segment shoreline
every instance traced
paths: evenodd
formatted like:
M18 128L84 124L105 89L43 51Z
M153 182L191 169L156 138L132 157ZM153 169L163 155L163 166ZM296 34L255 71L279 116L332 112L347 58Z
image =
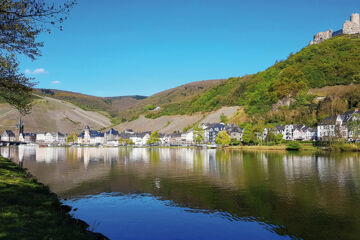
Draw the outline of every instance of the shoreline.
M42 148L75 148L127 148L160 149L219 149L217 150L226 149L233 150L256 151L295 151L293 150L288 150L286 144L281 144L277 145L248 145L226 146L215 146L211 147L195 146L190 146L192 145L186 146L94 146L89 145L83 146L79 146L75 145L71 146L67 145L61 146L48 146L36 145ZM300 143L300 149L296 151L327 152L360 152L360 145L356 145L349 143L342 144L338 145L328 146L314 146L308 143Z
M0 238L9 239L74 239L109 240L104 235L88 230L90 226L85 222L79 219L74 218L70 213L71 207L61 203L57 195L50 191L49 187L43 184L38 182L36 178L32 176L28 170L22 168L15 163L8 159L0 156L0 198L1 212Z

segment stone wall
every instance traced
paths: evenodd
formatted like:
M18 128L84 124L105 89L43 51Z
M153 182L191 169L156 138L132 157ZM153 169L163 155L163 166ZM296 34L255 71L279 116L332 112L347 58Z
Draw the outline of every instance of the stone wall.
M320 32L318 33L314 36L314 40L310 42L310 45L317 44L326 40L332 38L333 32L334 31L330 29L330 30L324 32Z
M359 34L360 32L360 17L359 13L351 14L350 21L348 20L343 24L343 28L342 29L335 32L335 33L331 30L330 30L323 32L317 33L312 41L310 41L309 45L317 44L333 37L337 35L344 34Z
M359 16L358 12L357 14L352 14L351 18L350 16L350 21L346 21L343 25L343 34L355 34L360 33Z

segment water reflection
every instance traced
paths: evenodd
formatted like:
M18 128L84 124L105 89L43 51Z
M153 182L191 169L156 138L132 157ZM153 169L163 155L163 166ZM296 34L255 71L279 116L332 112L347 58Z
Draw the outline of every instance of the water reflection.
M227 221L256 222L264 224L265 228L279 236L289 236L293 238L314 239L357 239L360 234L360 155L355 153L327 154L320 155L276 152L247 152L216 150L123 148L45 148L21 146L17 148L1 148L1 154L21 163L43 182L49 185L52 190L69 199L78 199L86 196L107 193L137 194L144 193L168 201L167 206L171 205L191 211L218 213Z

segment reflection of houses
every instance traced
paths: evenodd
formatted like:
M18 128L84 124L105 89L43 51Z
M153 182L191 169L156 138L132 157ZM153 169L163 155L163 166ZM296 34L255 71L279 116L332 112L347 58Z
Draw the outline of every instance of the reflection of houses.
M2 141L11 142L15 141L15 136L14 132L13 132L10 130L6 130L2 133L1 138Z

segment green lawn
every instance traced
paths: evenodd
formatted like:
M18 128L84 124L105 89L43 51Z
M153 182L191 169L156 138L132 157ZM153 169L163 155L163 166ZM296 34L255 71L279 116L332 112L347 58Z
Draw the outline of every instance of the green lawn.
M0 156L0 239L70 239L107 239L102 236L91 232L87 230L88 226L85 222L75 219L68 213L70 207L62 206L55 193L51 193L48 187L40 183L26 170L21 168L11 161Z

